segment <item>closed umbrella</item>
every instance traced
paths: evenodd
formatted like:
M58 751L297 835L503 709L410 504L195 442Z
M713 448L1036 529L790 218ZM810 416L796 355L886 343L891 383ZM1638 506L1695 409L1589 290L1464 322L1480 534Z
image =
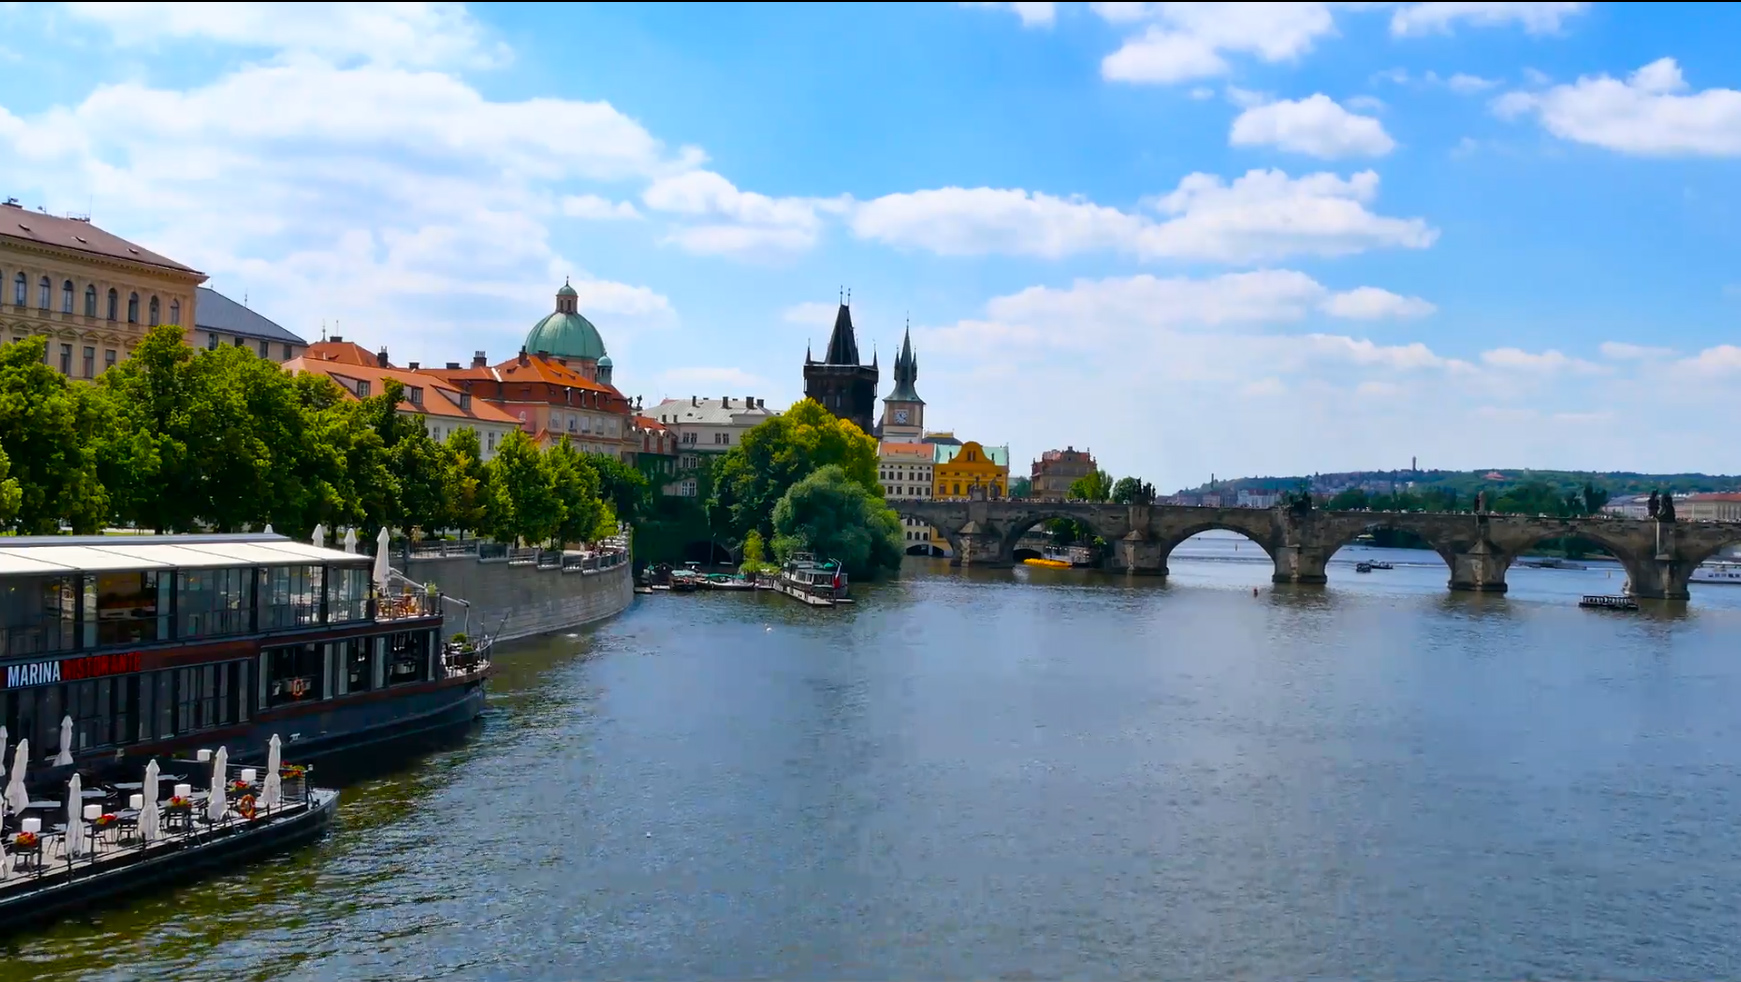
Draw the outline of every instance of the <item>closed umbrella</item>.
M266 775L259 803L266 809L274 809L282 803L282 780L280 775L281 763L281 742L278 734L272 734L269 743L269 751L266 769Z
M53 762L54 767L71 765L73 761L71 750L73 725L70 715L63 717L60 728L60 750Z
M146 765L142 786L143 802L138 821L138 834L146 844L162 838L161 817L158 801L159 767L157 762L154 758Z
M29 743L27 738L21 738L16 747L9 779L4 796L8 808L15 814L21 813L28 805L29 799L24 783L28 763Z
M83 823L82 810L83 805L81 779L76 772L68 783L67 816L63 852L69 858L83 855L86 850L86 835Z
M274 534L273 526L268 522L263 529L264 534Z
M323 525L317 524L313 532L311 542L316 547L324 547L325 543L325 531Z
M352 528L347 529L343 542L343 548L345 552L352 554L356 554L358 545L356 531L353 526Z
M222 821L227 810L226 782L227 778L227 749L221 746L214 755L207 815L212 822Z
M373 581L378 590L384 593L388 589L389 579L389 558L390 536L387 528L383 527L377 537L377 546L373 568Z

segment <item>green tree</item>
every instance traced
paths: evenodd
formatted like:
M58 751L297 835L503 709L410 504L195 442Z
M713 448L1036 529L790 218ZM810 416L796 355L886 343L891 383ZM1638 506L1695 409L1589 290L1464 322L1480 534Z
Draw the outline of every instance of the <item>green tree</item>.
M763 422L747 432L738 445L715 461L713 475L714 493L708 504L713 525L730 537L740 539L752 529L760 530L766 540L773 535L772 511L791 488L824 466L839 466L843 480L859 485L870 498L881 499L876 442L853 424L835 417L816 401L805 399L793 405L786 413Z
M1364 489L1356 487L1344 489L1331 497L1326 503L1326 509L1334 511L1352 511L1365 510L1372 507L1369 497Z
M63 519L78 533L99 532L110 510L110 497L98 473L96 446L98 435L108 425L100 403L83 387L77 389L45 362L46 338L35 337L0 345L0 448L9 460L10 481L17 484L18 497L6 524L22 534L56 534Z
M740 571L746 573L753 573L761 571L767 564L766 559L766 551L763 538L758 530L753 529L744 537L740 566Z
M8 477L10 462L3 450L0 450L0 526L7 526L16 518L22 498L22 490L17 479Z
M614 513L619 520L632 523L645 514L651 500L650 486L647 477L635 468L625 464L615 456L606 454L585 454L584 459L596 473L599 484L599 494L611 504Z
M1009 481L1008 497L1015 499L1025 499L1032 496L1032 483L1029 477L1014 477Z
M484 502L487 496L487 472L481 460L481 446L475 429L462 426L450 434L442 448L443 487L449 515L449 526L461 533L479 531L484 525Z
M880 496L869 494L861 483L848 477L839 465L826 465L792 486L773 509L774 549L782 559L797 551L806 550L841 563L851 576L873 577L881 571L899 567L902 554L900 523L894 512L885 507Z
M1114 484L1109 474L1102 469L1077 479L1071 484L1066 493L1066 499L1098 503L1111 500Z
M502 541L542 544L554 536L564 516L556 485L545 457L523 431L515 430L499 445L496 455L487 465L488 478L485 502L486 524L491 534Z
M601 523L609 508L599 495L599 478L597 473L582 455L564 438L546 452L545 466L550 475L560 508L560 515L556 527L556 537L564 544L596 541Z

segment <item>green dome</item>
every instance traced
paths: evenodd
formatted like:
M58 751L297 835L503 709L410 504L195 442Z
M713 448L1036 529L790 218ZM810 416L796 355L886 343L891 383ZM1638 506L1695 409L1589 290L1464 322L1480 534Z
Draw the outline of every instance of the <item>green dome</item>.
M539 321L528 334L524 346L529 353L547 352L554 357L597 361L606 357L605 346L597 329L577 311L577 292L567 283L557 292L556 310Z
M608 355L598 359L598 367L603 368L608 368L613 367L613 363Z

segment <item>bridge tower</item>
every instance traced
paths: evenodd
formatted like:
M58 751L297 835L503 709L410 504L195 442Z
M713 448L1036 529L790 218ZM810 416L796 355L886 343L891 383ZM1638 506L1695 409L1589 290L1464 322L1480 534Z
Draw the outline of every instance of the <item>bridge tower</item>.
M803 372L806 397L817 401L839 418L851 421L868 434L873 432L876 396L879 373L875 357L869 365L859 365L859 354L847 299L843 299L839 307L824 359L819 362L812 359L807 351Z

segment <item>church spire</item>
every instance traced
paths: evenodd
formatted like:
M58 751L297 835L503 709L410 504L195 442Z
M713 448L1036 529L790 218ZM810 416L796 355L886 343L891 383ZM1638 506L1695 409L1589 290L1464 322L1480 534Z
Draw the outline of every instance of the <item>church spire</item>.
M832 365L859 365L859 356L855 332L850 313L850 295L838 307L836 318L825 354L824 363Z

